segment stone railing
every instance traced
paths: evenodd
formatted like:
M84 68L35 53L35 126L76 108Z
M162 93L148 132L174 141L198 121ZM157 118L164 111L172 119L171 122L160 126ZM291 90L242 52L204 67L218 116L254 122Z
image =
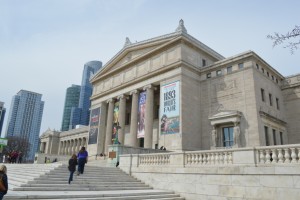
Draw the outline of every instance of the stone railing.
M280 145L276 146L258 147L247 148L219 149L215 150L195 151L177 152L173 152L141 154L134 154L120 155L120 163L125 166L133 166L137 167L142 166L155 166L160 165L172 167L178 167L191 168L195 167L232 166L254 166L263 165L286 164L300 164L300 145Z
M140 155L138 161L138 165L166 165L170 164L170 154L164 153L160 154L156 154L146 155Z
M300 145L281 145L277 146L261 147L256 147L256 152L258 156L257 159L257 163L260 164L294 164L299 163L300 165Z
M217 165L232 164L233 162L233 150L229 150L225 149L223 150L209 151L185 152L185 165Z

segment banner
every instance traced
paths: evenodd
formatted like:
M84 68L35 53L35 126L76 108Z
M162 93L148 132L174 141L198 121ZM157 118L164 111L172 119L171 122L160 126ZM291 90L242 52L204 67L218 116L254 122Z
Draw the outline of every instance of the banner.
M180 117L179 112L180 114L179 101L179 81L176 81L176 82L165 85L161 87L160 102L160 112L161 126L160 124L161 130L160 134L170 134L179 133L180 127Z
M98 132L99 132L98 130L100 118L99 119L100 115L100 111L101 112L100 108L95 108L97 109L93 109L91 112L90 126L89 133L89 139L88 144L96 144L97 142Z
M112 138L113 144L117 136L117 127L119 124L119 106L120 102L115 102L114 106L113 115L113 127L112 134Z
M139 95L138 112L138 129L137 138L144 138L145 130L145 120L146 104L146 92L141 92Z

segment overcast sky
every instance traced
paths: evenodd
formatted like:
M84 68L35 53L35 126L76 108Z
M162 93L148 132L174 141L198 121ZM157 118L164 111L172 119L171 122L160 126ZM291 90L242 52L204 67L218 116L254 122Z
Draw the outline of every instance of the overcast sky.
M281 47L272 48L272 41L265 37L274 32L285 33L300 24L300 0L253 0L249 1L237 0L228 0L224 1L212 0L114 0L0 0L0 98L7 110L2 135L6 130L12 96L22 89L40 93L45 104L41 128L41 134L48 128L60 130L66 89L73 84L80 84L84 63L93 60L100 60L104 64L124 46L126 36L133 42L140 41L168 33L174 32L178 25L179 20L183 18L187 32L225 57L229 57L248 50L253 50L280 73L285 76L300 73L300 49L292 56L288 50Z

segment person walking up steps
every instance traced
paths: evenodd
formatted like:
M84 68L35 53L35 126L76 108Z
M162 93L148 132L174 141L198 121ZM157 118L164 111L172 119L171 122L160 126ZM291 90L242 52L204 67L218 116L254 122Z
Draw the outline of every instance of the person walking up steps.
M84 167L88 160L88 153L85 149L85 147L82 147L77 156L78 158L78 170L77 175L82 174L83 174L84 170Z
M76 165L78 164L77 159L77 157L74 153L71 158L69 160L69 164L68 168L70 172L69 180L68 182L70 185L71 181L73 181L73 175L76 170Z
M6 166L5 165L1 165L0 168L0 179L1 183L0 184L1 184L0 195L0 200L2 200L4 196L5 195L7 194L8 186L7 170Z

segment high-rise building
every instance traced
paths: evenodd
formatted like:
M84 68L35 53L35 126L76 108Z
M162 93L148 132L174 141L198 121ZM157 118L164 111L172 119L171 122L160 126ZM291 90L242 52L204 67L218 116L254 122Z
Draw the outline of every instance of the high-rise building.
M78 107L79 105L79 100L81 87L78 85L74 85L74 83L71 87L67 88L66 93L64 107L63 117L62 122L61 131L66 131L73 128L72 124L70 124L71 114L72 107ZM75 123L74 127L76 125Z
M15 96L13 96L9 114L6 133L6 136L18 136L28 140L30 145L30 149L25 156L25 159L29 160L33 160L35 152L38 150L39 139L39 135L41 124L44 105L44 101L41 101L42 95L34 92L24 90L20 90Z
M81 87L79 103L79 106L77 107L72 108L70 124L75 125L79 125L77 124L84 125L89 125L90 111L90 98L92 94L92 86L89 81L92 76L102 67L102 62L100 61L90 61L84 65Z
M6 110L4 107L4 102L0 102L0 136L1 136L3 124Z

